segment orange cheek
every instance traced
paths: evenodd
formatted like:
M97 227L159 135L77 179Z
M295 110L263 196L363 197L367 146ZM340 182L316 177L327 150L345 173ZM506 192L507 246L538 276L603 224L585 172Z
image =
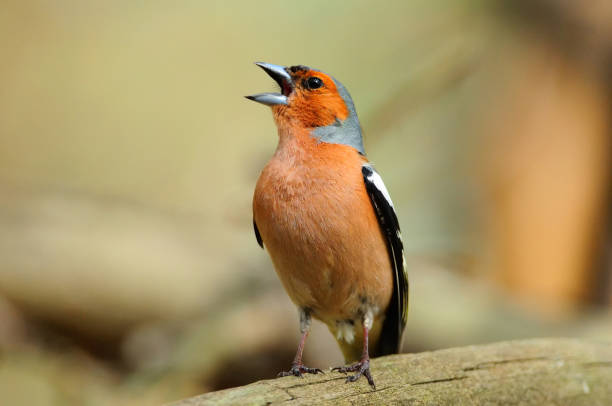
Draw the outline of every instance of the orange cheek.
M302 92L297 92L290 102L290 106L289 111L304 127L309 128L331 125L335 123L336 119L345 120L348 116L348 109L339 94L335 93L315 93L307 95Z
M335 93L330 95L324 102L326 107L333 111L335 116L336 117L341 120L345 120L348 117L349 113L348 109L344 101L338 93Z

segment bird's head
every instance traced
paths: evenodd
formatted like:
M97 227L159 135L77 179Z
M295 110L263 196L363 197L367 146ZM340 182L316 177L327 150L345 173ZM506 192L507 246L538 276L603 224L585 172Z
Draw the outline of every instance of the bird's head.
M288 128L295 126L309 130L312 136L323 142L348 145L354 148L361 154L365 155L360 125L353 102L348 92L341 83L323 72L300 65L288 67L258 62L256 64L275 80L280 87L280 93L263 93L245 97L251 100L271 106L277 125Z

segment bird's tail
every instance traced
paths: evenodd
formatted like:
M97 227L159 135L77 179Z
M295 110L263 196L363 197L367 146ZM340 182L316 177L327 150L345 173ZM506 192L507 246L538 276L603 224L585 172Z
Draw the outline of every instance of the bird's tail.
M370 349L370 357L376 357L399 353L401 349L402 337L405 323L402 318L402 314L399 314L398 307L394 306L389 306L383 322L377 342Z

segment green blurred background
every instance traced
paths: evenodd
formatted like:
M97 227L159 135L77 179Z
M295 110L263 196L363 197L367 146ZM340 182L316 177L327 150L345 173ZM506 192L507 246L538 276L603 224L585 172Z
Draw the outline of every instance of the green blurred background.
M274 84L253 62L309 65L334 75L352 92L364 131L368 156L382 174L396 204L404 236L411 283L411 311L403 350L418 351L522 337L569 335L612 339L611 190L612 3L602 0L583 3L558 0L484 1L222 1L130 1L8 1L0 6L0 391L3 403L49 405L156 404L273 376L290 364L298 338L297 313L283 291L268 258L256 245L251 222L251 197L258 174L274 150L278 136L269 110L241 96L274 89ZM326 328L316 323L305 353L309 365L323 368L342 363L340 353Z

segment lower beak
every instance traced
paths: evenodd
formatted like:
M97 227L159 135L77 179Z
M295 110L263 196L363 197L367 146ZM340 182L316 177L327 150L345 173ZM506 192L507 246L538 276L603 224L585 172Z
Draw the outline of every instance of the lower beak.
M271 77L277 82L281 89L281 93L264 93L248 96L246 98L269 106L280 105L288 105L288 96L293 90L293 81L291 77L284 66L270 64L259 62L255 63L260 67Z

